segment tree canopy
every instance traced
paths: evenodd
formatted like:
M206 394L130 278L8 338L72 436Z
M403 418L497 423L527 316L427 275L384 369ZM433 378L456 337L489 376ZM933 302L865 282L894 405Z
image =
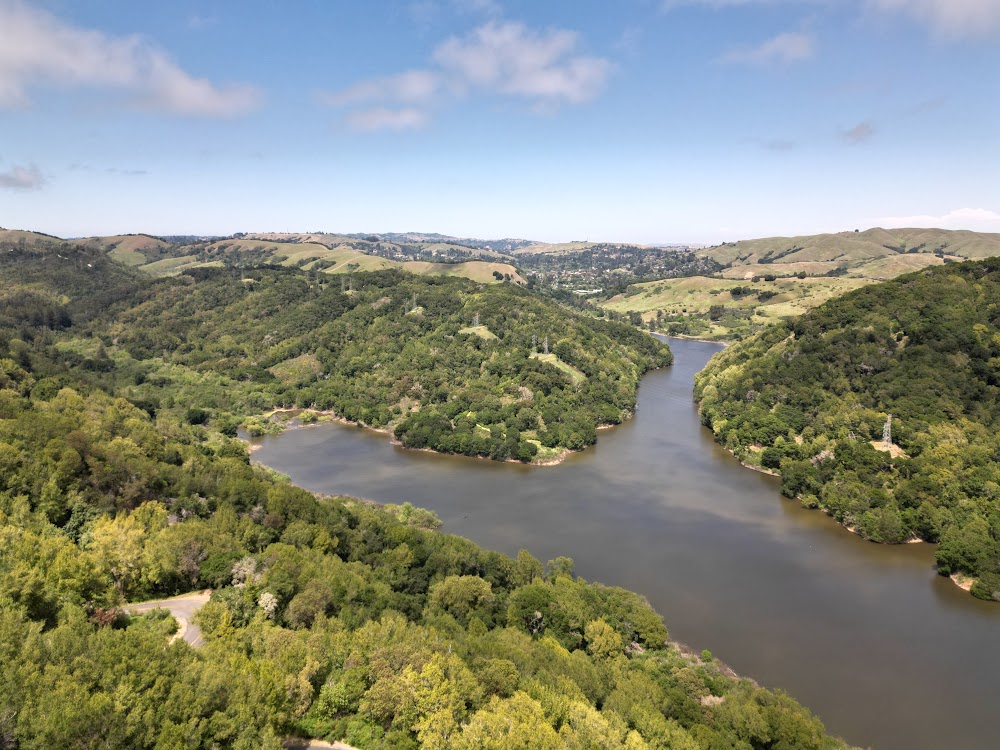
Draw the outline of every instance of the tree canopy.
M162 303L160 295L216 294L244 299L243 280L178 281L159 288L120 271L123 298L106 311L89 299L87 263L70 274L76 297L41 283L12 291L33 290L69 317L11 306L0 320L0 747L28 750L95 747L277 749L288 734L345 740L364 750L500 748L841 748L817 719L787 696L726 675L720 665L672 646L662 620L639 595L573 577L571 559L558 558L546 566L523 550L515 560L429 528L434 515L411 507L382 507L349 498L319 498L250 463L244 444L215 430L216 411L207 420L165 403L171 392L137 388L165 373L138 366L143 337L123 325L105 342L102 325L143 296L151 306L132 320L144 321L181 310ZM128 618L118 608L124 602L206 588L214 592L197 616L207 644L195 651L183 639L168 644L172 623L162 610ZM203 331L210 340L238 352L264 330L248 319L245 344L223 342L229 331L221 315L208 316ZM197 329L180 323L181 339L169 349L190 372L199 372ZM298 284L297 277L262 272L260 284ZM479 312L500 335L502 319L487 306ZM338 292L314 302L337 306ZM227 366L209 357L204 372Z
M703 422L712 428L719 440L745 461L781 472L784 494L825 510L872 541L897 543L913 538L940 543L937 553L938 569L943 576L958 573L976 577L973 595L1000 600L1000 366L1000 260L992 259L931 268L839 297L789 323L777 325L717 355L695 381ZM882 437L891 414L891 446Z

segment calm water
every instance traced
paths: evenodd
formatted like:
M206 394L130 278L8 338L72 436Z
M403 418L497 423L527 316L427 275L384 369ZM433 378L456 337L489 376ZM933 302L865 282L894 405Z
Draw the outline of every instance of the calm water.
M511 555L523 546L543 561L561 554L574 558L579 576L643 593L664 617L673 637L697 649L707 648L737 671L771 687L781 687L816 712L832 732L855 744L886 750L1000 747L995 724L1000 715L1000 606L978 602L932 572L933 553L928 545L880 546L864 542L821 514L780 498L776 480L742 468L700 425L691 396L692 380L719 346L673 339L674 367L647 375L641 385L637 416L626 425L601 433L598 445L555 467L529 467L409 451L390 445L386 437L355 428L326 423L262 439L254 458L291 476L297 484L319 492L360 496L384 502L408 502L437 511L447 530Z

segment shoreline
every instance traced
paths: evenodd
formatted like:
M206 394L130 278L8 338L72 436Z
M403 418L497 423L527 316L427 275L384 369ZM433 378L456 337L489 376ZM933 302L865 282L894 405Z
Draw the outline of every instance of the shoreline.
M957 586L964 591L971 593L971 589L976 582L976 578L963 573L954 573L947 577Z
M810 508L802 507L807 510L820 510L837 525L865 541L874 544L890 546L895 546L888 543L867 539L862 536L858 527L849 525L838 520L822 507ZM716 445L720 446L745 468L763 474L780 479L780 473L761 467L750 464L737 457L734 452L716 441ZM966 592L970 592L976 581L974 577L961 573L952 573L948 578L955 585ZM928 544L929 542L911 535L911 537L897 544ZM794 498L799 501L801 506L801 498Z
M538 467L549 467L561 464L571 455L582 452L593 446L587 446L578 451L562 448L555 456L539 461L522 462L514 458L497 461L486 456L461 454L436 450L432 448L409 448L396 438L390 428L377 428L361 422L352 421L331 410L319 410L311 408L275 408L260 415L260 418L269 420L277 414L293 414L288 421L277 422L281 425L281 430L275 433L266 433L258 436L238 437L246 445L249 456L263 447L259 441L263 438L281 434L287 431L303 429L316 426L325 422L334 422L344 426L360 428L377 434L388 435L390 444L408 451L431 453L444 456L456 456L500 463L510 463ZM293 424L289 423L302 413L314 414L322 418L312 422ZM595 427L596 431L607 431L619 426L634 417L634 411L630 411L620 424L602 424Z
M723 346L724 348L729 346L735 342L723 340L715 340L680 334L671 334L661 331L651 331L651 333L669 338L705 343L717 344Z

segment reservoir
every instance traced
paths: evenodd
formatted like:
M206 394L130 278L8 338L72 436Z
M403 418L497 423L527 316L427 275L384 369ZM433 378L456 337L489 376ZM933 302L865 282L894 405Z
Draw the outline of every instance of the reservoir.
M586 579L638 591L663 615L672 637L699 651L706 647L736 671L768 687L781 687L820 716L830 731L857 745L883 750L985 749L997 747L996 719L1000 698L1000 605L979 602L933 571L933 549L925 544L882 546L864 542L818 511L808 511L780 496L778 480L746 469L714 442L710 431L700 425L692 394L693 377L720 347L710 343L670 340L675 366L644 376L634 420L599 434L598 444L554 467L534 467L410 451L391 445L386 436L330 422L259 439L254 459L291 476L293 482L316 492L357 496L394 504L406 501L436 511L447 531L513 556L522 546L544 562L561 554L575 559L575 572Z

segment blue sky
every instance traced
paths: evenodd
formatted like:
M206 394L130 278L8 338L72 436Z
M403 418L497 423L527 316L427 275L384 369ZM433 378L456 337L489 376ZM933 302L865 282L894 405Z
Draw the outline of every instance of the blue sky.
M436 0L385 2L183 0L159 4L108 0L0 0L0 226L34 229L64 236L129 232L223 234L239 231L434 231L462 236L712 243L743 238L885 226L938 226L1000 232L1000 0L574 0L570 1Z

